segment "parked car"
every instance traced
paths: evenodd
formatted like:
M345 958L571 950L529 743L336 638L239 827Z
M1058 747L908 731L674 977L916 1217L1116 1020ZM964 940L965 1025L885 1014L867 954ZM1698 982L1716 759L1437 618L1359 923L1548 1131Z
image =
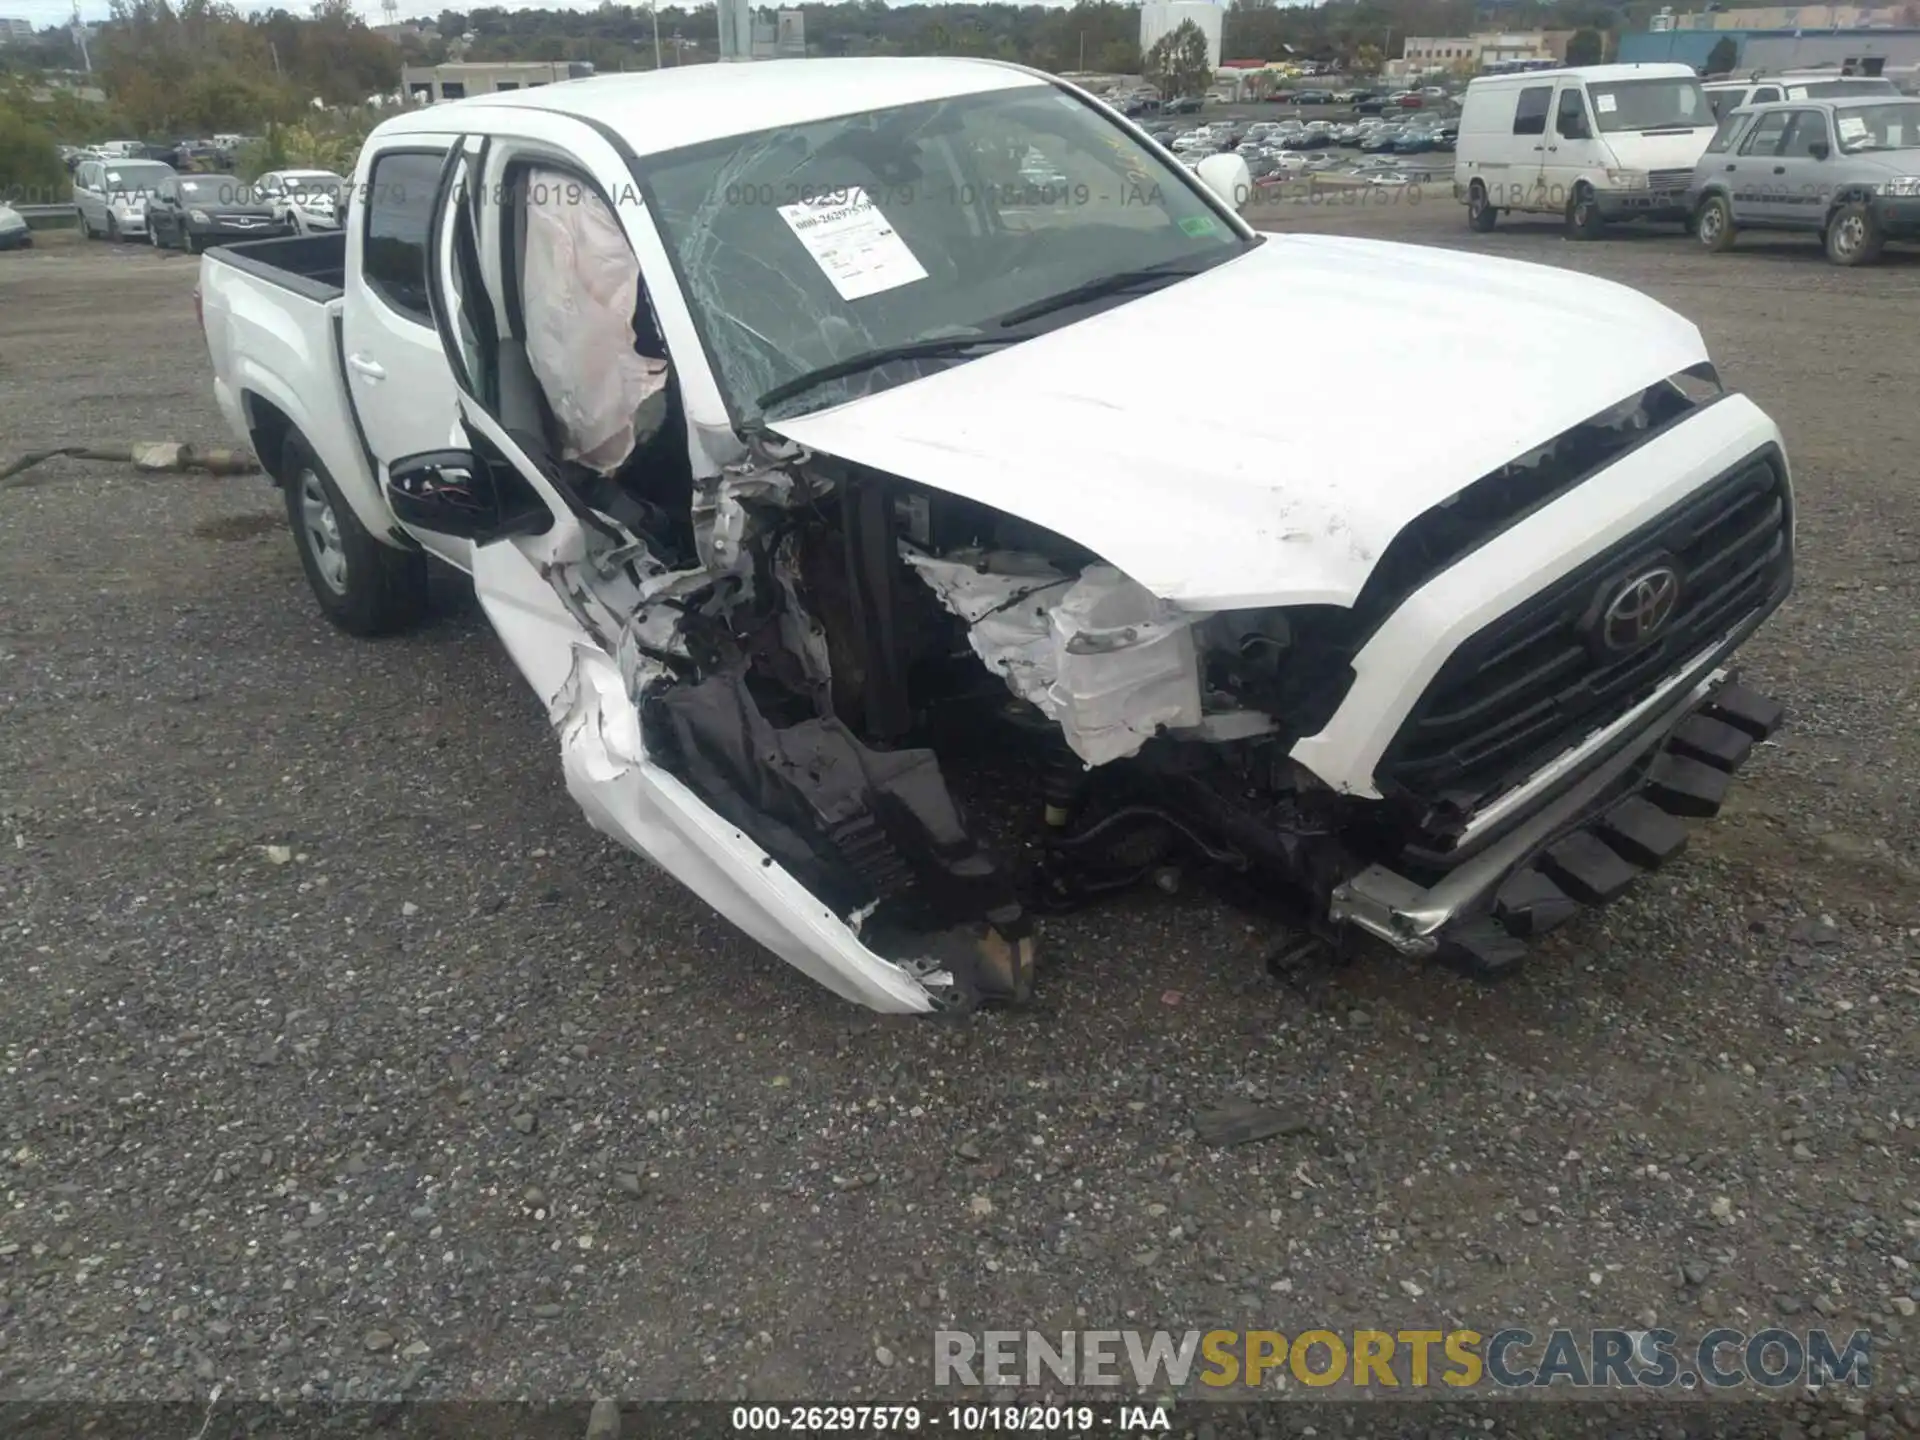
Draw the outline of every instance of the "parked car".
M1403 127L1391 126L1382 126L1360 141L1358 147L1364 155L1393 150L1404 131Z
M1376 95L1371 95L1366 98L1358 101L1355 106L1356 112L1361 115L1379 115L1393 104L1387 97Z
M1295 103L1302 106L1312 105L1319 106L1333 103L1333 96L1331 92L1323 90L1303 90L1295 98Z
M296 229L304 231L333 229L339 226L350 190L345 178L331 171L312 169L292 169L267 172L258 178L254 187L264 202L273 208L274 213Z
M179 248L191 255L210 245L291 235L296 227L285 206L268 201L256 188L227 176L195 176L172 176L159 183L148 208L147 233L154 248Z
M1182 115L1200 113L1203 107L1204 98L1200 96L1185 96L1166 101L1163 106L1164 113Z
M1398 96L1395 103L1401 110L1421 109L1429 103L1427 97L1416 91L1409 91Z
M1920 99L1873 97L1777 102L1740 109L1725 119L1696 168L1689 191L1694 235L1710 251L1731 249L1741 229L1796 230L1820 235L1829 260L1844 267L1874 263L1888 242L1920 239Z
M176 173L170 166L154 161L106 158L84 161L74 172L73 196L83 234L88 238L121 239L145 234L148 202L160 183Z
M33 245L33 238L26 219L18 210L0 201L0 251L29 248Z
M296 545L320 610L355 634L404 628L425 604L425 551L458 565L549 718L567 786L594 824L656 862L801 971L873 1009L917 1012L1030 992L1035 931L1011 871L952 798L985 757L1000 793L1029 797L1048 892L1065 901L1179 858L1297 898L1302 925L1494 975L1512 970L1530 936L1672 855L1781 711L1726 669L1791 588L1793 498L1779 430L1746 396L1722 392L1698 328L1646 295L1577 271L1322 234L1264 238L1237 215L1249 169L1223 154L1183 174L1051 78L964 59L822 59L805 66L688 67L401 112L374 129L353 179L368 219L335 233L213 249L201 262L200 301L218 406L282 486ZM972 223L993 186L969 133L1029 138L1077 177L1112 179L1038 229ZM1324 369L1374 378L1366 395L1272 383L1272 335L1307 334ZM888 203L887 176L954 175L966 200ZM1377 425L1381 394L1410 445L1354 446L1354 425ZM1134 405L1143 353L1210 357L1155 372L1151 406ZM817 200L715 205L717 192L766 186ZM635 434L636 397L663 396L650 442ZM534 200L551 174L577 187L572 204ZM503 204L445 203L499 177ZM914 304L861 304L911 286Z
M1716 130L1712 110L1692 67L1674 62L1600 66L1478 77L1470 82L1459 123L1454 189L1474 229L1491 230L1502 211L1558 213L1572 239L1597 239L1613 221L1634 218L1687 222L1687 192L1698 159Z
M1746 78L1707 81L1703 87L1716 118L1723 119L1737 109L1783 100L1793 100L1862 97L1896 97L1902 92L1891 78L1880 76L1850 76L1820 71L1801 71L1768 76L1756 74Z

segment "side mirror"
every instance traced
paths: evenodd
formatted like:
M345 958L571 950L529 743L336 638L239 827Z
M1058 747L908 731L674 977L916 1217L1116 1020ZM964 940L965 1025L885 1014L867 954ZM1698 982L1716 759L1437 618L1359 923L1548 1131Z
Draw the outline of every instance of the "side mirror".
M1816 160L1825 160L1831 152L1829 144L1824 141L1811 142L1808 148L1809 155Z
M534 497L502 493L489 466L471 451L447 450L422 453L396 460L389 466L386 491L390 507L402 524L483 544L512 536L543 533L552 523L551 513Z
M1253 190L1251 174L1246 159L1237 153L1229 151L1206 157L1195 167L1195 174L1204 184L1237 212L1245 207L1251 198Z

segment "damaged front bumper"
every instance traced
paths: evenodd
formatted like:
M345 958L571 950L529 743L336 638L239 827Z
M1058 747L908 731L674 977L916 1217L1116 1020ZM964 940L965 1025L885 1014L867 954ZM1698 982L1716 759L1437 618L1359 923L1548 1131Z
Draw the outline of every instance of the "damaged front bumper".
M1502 977L1524 961L1527 941L1563 922L1584 906L1605 903L1683 848L1686 818L1712 817L1752 746L1777 730L1785 714L1779 704L1740 685L1729 671L1717 668L1703 678L1662 692L1560 758L1477 815L1462 843L1470 843L1475 825L1511 825L1440 877L1425 885L1381 865L1371 866L1335 889L1328 912L1330 921L1366 932L1405 954L1433 957L1480 978ZM1552 796L1520 820L1512 819L1542 794Z

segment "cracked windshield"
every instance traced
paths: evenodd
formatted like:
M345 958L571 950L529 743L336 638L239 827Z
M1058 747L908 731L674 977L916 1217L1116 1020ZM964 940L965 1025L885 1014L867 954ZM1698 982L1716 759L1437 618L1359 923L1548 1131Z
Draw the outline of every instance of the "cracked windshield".
M1026 85L770 130L652 157L644 170L663 237L675 257L728 403L743 420L791 414L835 404L1021 340L1228 260L1249 246L1189 176L1157 159L1097 111L1047 85Z

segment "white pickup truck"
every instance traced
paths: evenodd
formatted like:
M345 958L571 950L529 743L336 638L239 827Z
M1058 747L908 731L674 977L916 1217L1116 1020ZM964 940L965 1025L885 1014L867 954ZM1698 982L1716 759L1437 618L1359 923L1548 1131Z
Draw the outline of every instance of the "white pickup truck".
M209 251L198 290L222 410L282 487L302 562L325 614L358 635L397 630L421 613L428 556L459 566L554 725L568 787L594 824L656 862L770 949L850 1000L905 1012L1026 997L1047 912L1186 868L1218 877L1328 943L1369 937L1491 977L1519 964L1529 939L1670 857L1782 710L1729 674L1729 658L1791 590L1794 503L1779 432L1748 398L1725 390L1692 323L1635 291L1563 270L1354 238L1256 233L1237 212L1246 171L1230 154L1189 171L1130 122L1058 78L983 60L787 61L598 78L412 111L381 124L362 151L342 232ZM1368 398L1280 386L1267 361L1275 335L1305 336L1329 373L1365 365Z

